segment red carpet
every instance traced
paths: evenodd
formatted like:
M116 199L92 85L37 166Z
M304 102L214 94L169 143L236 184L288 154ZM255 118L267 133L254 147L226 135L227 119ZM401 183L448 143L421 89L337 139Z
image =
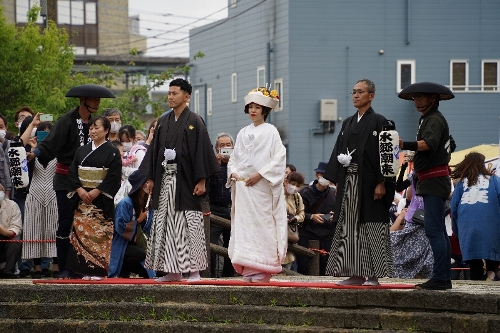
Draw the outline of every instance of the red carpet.
M100 281L93 281L77 279L65 280L58 280L54 279L48 280L33 280L33 284L102 284L107 285L128 284L145 284L164 285L168 284L175 285L202 285L225 286L239 286L254 287L258 286L279 287L308 288L320 288L343 289L414 289L414 285L410 284L383 284L379 286L341 286L337 285L333 282L318 282L296 281L272 281L269 283L248 283L241 280L232 279L230 280L204 279L197 282L189 282L185 281L179 282L157 282L153 279L140 279L134 278L130 279L120 278L110 278Z

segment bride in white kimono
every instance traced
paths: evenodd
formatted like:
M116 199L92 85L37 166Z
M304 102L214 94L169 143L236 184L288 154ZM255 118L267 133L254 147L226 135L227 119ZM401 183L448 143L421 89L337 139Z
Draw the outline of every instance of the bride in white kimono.
M283 145L277 129L272 125L265 122L268 114L278 103L278 97L276 91L269 91L265 88L256 88L245 97L245 113L249 114L252 123L239 131L228 165L228 181L227 185L232 187L231 232L228 250L229 256L236 271L243 276L245 282L268 283L272 275L281 272L281 265L286 255L288 242L287 237L288 232L286 207L283 189L284 174L286 166L286 149Z

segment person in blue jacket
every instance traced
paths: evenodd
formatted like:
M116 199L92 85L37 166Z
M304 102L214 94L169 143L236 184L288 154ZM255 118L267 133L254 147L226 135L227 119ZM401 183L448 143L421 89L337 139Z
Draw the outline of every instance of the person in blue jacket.
M137 170L130 175L128 180L132 186L128 196L122 199L115 208L114 234L112 243L110 265L108 277L117 277L128 278L132 272L143 278L153 278L154 272L146 269L143 265L146 255L146 251L137 240L138 235L137 231L142 227L143 233L147 233L148 226L150 227L152 214L148 214L147 205L148 205L147 180L146 176L141 171Z
M458 238L463 259L469 264L471 281L484 279L483 259L486 265L486 281L497 280L497 273L500 261L500 179L485 167L485 156L477 152L471 152L465 156L464 160L456 165L451 174L452 179L459 179L451 200L451 211L453 232Z

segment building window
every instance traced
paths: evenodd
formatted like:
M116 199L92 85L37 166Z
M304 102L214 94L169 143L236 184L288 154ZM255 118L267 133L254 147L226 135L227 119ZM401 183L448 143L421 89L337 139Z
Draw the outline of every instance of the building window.
M197 114L201 113L200 112L199 95L199 90L195 90L194 93L194 97L193 95L194 100L193 111L194 112Z
M451 90L456 91L469 91L468 83L469 85L469 64L468 60L450 60L450 86Z
M500 60L482 60L482 91L500 91L500 77L499 72L500 64Z
M16 3L16 22L21 23L26 23L27 21L27 15L28 11L32 6L36 4L38 5L41 2L38 0L17 0ZM43 18L40 14L37 19L36 23L41 24L45 23L44 22Z
M277 107L273 110L278 111L282 111L283 109L283 80L281 77L280 79L276 79L274 82L274 90L276 90L278 94L279 97L279 101Z
M415 83L415 72L416 64L414 60L397 60L397 94L404 88L411 84Z
M230 0L230 6L231 8L235 8L238 1L239 0Z
M257 69L257 87L265 87L266 85L266 79L265 66L259 66Z
M85 55L85 47L79 46L74 46L73 49L75 55Z
M96 9L96 3L94 2L86 2L85 5L85 24L97 24Z
M231 101L233 102L237 102L237 73L232 73L231 78Z
M84 5L83 1L67 1L59 0L57 3L57 16L58 24L79 25L84 25Z
M212 88L207 88L207 116L211 116L212 114Z

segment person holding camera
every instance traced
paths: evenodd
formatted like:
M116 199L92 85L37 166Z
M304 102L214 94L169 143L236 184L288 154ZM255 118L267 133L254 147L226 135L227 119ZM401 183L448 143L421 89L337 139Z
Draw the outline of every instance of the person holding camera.
M335 224L333 220L336 197L336 190L329 186L330 181L320 176L319 179L314 180L313 184L305 187L299 192L303 200L305 211L305 216L303 224L299 228L299 240L298 245L309 248L309 240L320 240L320 249L329 252L331 248L333 238L335 231ZM308 263L309 259L305 256L297 255L298 274L308 275ZM329 256L329 254L320 256L320 275L324 277Z
M220 133L217 137L215 144L216 158L220 166L220 172L210 177L208 189L210 206L211 213L231 221L231 189L226 187L227 175L227 164L234 145L234 139L227 133ZM223 239L223 245L226 249L229 244L230 234L230 230L214 224L210 224L210 242L214 244L219 244L219 239L222 233ZM235 274L230 258L224 258L222 277L231 277ZM217 277L216 267L217 257L215 253L211 253L210 264L210 274L213 279Z

